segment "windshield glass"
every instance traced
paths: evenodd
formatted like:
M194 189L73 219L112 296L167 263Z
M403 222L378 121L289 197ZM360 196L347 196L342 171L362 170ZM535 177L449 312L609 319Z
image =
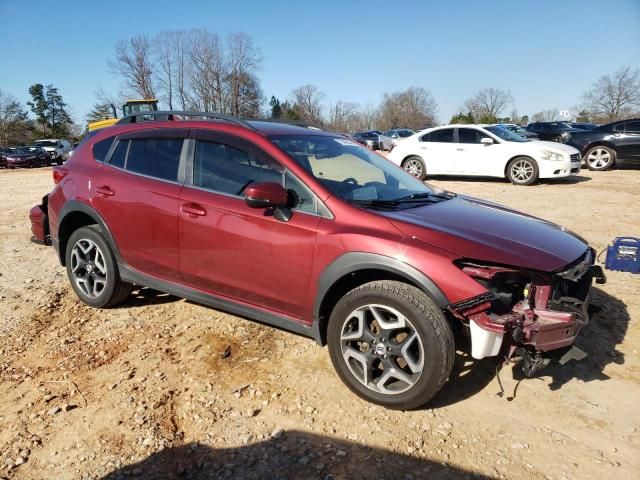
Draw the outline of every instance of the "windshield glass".
M356 202L395 200L414 195L428 195L436 192L377 154L352 141L339 137L306 135L302 135L270 136L271 141L285 152L334 194L344 200Z
M508 130L504 128L496 126L488 126L490 127L485 127L485 129L503 140L511 142L527 142L528 140L515 133Z
M46 147L57 147L57 141L41 140L43 141L36 141L35 144L39 146Z
M410 130L399 130L397 132L399 136L405 138L410 136L416 133Z

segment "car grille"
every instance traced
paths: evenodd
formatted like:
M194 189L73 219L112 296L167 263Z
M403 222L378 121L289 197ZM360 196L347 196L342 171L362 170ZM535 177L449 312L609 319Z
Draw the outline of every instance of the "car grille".
M576 162L581 160L580 155L579 153L575 154L570 155L570 161L572 162Z

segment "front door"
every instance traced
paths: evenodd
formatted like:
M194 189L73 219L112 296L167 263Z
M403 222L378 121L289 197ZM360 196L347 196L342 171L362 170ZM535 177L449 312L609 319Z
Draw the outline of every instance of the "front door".
M308 198L305 205L293 211L291 219L287 222L276 219L269 210L250 208L243 199L244 189L252 183L296 181L280 165L250 143L232 135L194 130L192 134L194 151L192 164L187 175L191 180L181 193L179 223L181 276L183 283L206 292L263 308L296 318L302 318L309 285L309 281L315 248L317 228L321 217L315 213L315 206Z

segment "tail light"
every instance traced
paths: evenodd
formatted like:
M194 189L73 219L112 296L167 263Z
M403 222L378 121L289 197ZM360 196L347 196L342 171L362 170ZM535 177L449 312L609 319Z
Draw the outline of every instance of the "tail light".
M62 166L55 166L52 171L54 184L59 184L65 176L69 173L67 168L66 168Z

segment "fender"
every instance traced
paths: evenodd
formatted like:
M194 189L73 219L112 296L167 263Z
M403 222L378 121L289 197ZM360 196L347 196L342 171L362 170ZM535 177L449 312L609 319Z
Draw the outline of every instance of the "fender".
M61 249L59 234L60 227L68 215L76 212L80 212L85 214L94 220L103 230L117 262L122 264L121 256L116 243L109 229L99 213L88 204L75 200L69 200L64 205L60 211L58 218L58 230L55 236L51 235L53 245L58 255L61 265L65 266L65 260L66 242Z
M323 345L321 328L320 309L323 301L330 288L340 279L349 274L362 270L368 270L373 269L386 271L402 277L416 285L430 297L440 309L444 308L451 303L442 291L427 275L410 265L390 257L378 254L361 252L350 252L342 255L327 266L320 276L313 309L313 318L312 333L314 338L319 344Z

